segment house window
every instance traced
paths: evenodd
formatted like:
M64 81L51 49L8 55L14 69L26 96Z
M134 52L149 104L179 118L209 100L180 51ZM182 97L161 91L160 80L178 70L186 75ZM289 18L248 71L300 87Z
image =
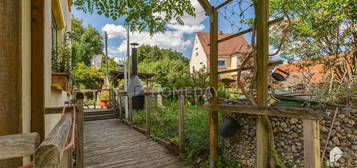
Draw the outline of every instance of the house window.
M52 12L52 16L51 20L52 18L51 31L51 43L52 43L51 45L53 50L56 49L57 45L57 25L53 14Z
M196 47L195 50L198 50L198 47Z
M226 61L224 60L218 60L218 67L225 67L226 65Z
M200 55L197 53L199 52L195 53L195 57L196 56Z

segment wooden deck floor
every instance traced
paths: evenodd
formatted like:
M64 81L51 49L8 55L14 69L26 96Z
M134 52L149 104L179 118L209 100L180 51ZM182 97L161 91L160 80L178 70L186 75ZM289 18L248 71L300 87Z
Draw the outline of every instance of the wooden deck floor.
M164 147L124 124L116 119L108 119L110 120L89 121L84 123L84 167L89 168L114 168L119 167L135 168L133 167L142 168L157 168L161 167L166 168L176 168L187 167L181 162L177 160L177 156L172 154Z

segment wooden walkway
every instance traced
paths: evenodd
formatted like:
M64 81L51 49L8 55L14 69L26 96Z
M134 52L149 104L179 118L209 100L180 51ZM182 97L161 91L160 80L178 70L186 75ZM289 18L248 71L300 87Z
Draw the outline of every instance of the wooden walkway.
M116 119L108 119L110 120L88 121L84 123L84 167L89 168L136 168L178 168L187 167L182 162L178 161L177 157L171 153L164 147L124 124L120 121Z

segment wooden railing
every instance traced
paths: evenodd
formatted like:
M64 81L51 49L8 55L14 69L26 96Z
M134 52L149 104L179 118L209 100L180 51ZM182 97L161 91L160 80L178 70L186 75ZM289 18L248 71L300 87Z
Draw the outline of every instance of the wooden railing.
M65 151L65 147L71 135L72 119L72 115L67 113L62 116L61 119L46 138L37 149L35 153L34 162L35 167L57 167L62 164L61 163L63 158L63 154Z
M33 155L37 147L40 143L40 137L38 133L27 133L23 134L9 135L4 136L0 136L0 160L6 159L19 158L17 157L29 156Z
M115 94L113 90L114 89L82 89L84 90L75 91L75 93L79 93L78 92L85 94L85 93L92 93L93 97L94 104L93 107L95 109L97 109L98 94L99 96L99 101L101 98L101 92L106 91L110 92L109 93L110 107L114 107L113 100L115 96L114 94ZM84 103L83 101L84 105L84 106L88 106L87 101L86 103L87 99L85 95L84 95L84 99L83 97Z
M25 167L45 168L46 167L64 167L73 168L72 159L74 159L76 163L76 168L83 168L83 95L77 93L77 101L70 103L70 107L62 107L48 108L45 110L46 114L62 113L61 118L59 121L46 138L40 143L40 138L38 133L31 133L15 135L0 136L0 159L5 159L16 158L26 156L34 156L33 164L26 165ZM72 158L73 149L76 153L75 158Z
M259 116L265 116L282 117L302 119L303 121L304 157L304 163L305 167L319 167L320 153L319 154L320 148L319 121L322 117L319 113L314 110L308 108L288 107L270 106L272 107L262 107L250 105L239 105L217 104L210 103L203 106L204 109L208 111L214 111L226 113L234 113L247 114ZM177 95L178 97L178 145L177 149L179 154L185 152L184 131L184 101L185 95L206 95L204 94L217 95L213 89L194 89L192 90L161 91L146 91L142 94L132 94L124 92L118 92L117 94L119 98L123 96L128 96L130 101L133 96L145 96L145 100L146 126L145 130L140 130L150 137L151 137L150 129L151 125L150 97L160 95ZM129 115L127 123L134 127L132 120L133 110L129 107ZM217 133L212 137L217 139ZM164 142L165 144L169 144L168 142ZM119 108L120 112L121 114L121 108ZM159 142L163 143L161 139Z

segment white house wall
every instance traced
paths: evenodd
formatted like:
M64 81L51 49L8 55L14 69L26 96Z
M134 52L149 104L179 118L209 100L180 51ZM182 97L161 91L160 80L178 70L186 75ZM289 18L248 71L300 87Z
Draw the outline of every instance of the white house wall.
M52 18L52 0L47 0L49 1L45 1L45 12L44 16L45 28L44 32L45 34L45 42L44 46L45 50L45 107L59 107L64 105L64 102L69 100L68 96L67 96L65 91L59 92L51 89L52 81L52 64L51 60L52 50L51 34ZM67 0L62 0L60 1L65 26L63 29L58 31L58 36L63 36L64 33L71 30L71 13L69 9ZM51 131L60 119L60 114L45 114L45 137ZM62 41L62 37L57 40ZM57 43L60 45L60 42Z
M193 46L192 51L190 62L190 71L192 74L193 70L194 68L196 72L197 71L205 66L207 69L207 57L206 53L205 53L200 41L197 35L195 35L195 38Z

